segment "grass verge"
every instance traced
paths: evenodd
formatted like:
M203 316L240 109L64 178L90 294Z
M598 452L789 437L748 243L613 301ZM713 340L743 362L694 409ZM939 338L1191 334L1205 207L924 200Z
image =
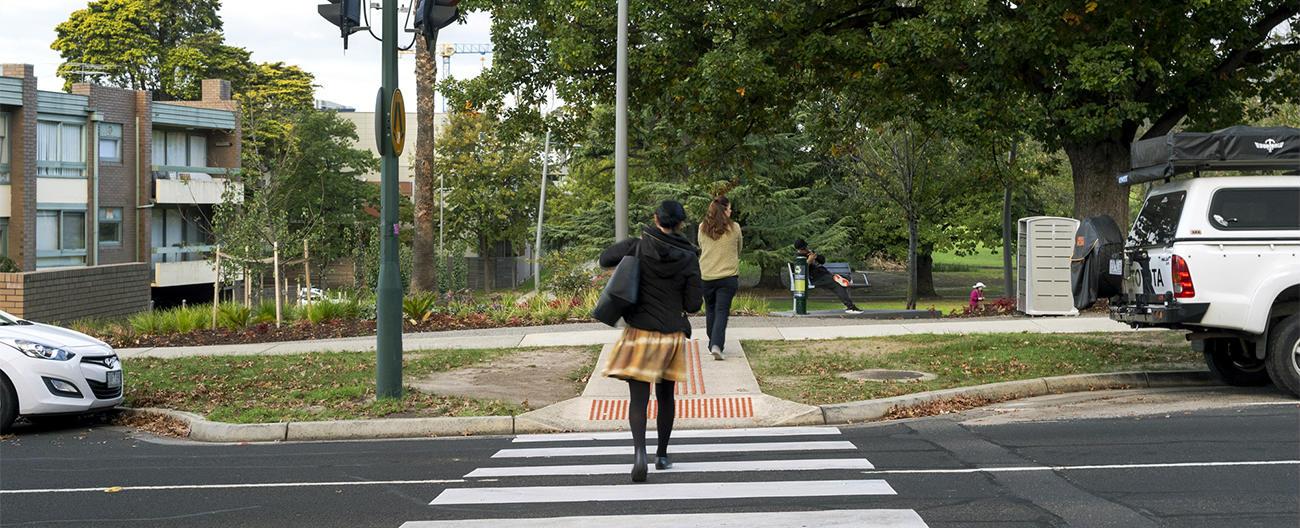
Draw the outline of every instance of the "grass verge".
M1200 357L1189 348L1180 332L1163 331L1117 334L1087 334L1065 335L1026 334L916 335L875 338L796 342L744 342L744 348L764 393L798 402L815 405L880 398L927 391L1005 381L1074 374L1152 369L1185 368L1198 364ZM937 379L923 382L880 382L844 379L841 373L873 368L915 370L937 374Z
M371 352L328 352L269 356L216 356L167 359L153 358L134 358L123 361L127 384L125 405L136 407L160 407L197 413L215 421L245 423L398 417L473 416L518 414L529 409L513 403L429 394L407 387L401 400L376 400L375 395L375 354ZM403 373L408 380L434 373L478 365L525 349L469 349L463 350L409 351L404 354Z

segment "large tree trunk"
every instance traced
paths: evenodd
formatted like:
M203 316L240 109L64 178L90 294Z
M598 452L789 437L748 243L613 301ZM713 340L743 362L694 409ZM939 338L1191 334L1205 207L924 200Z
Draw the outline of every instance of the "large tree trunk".
M427 50L424 38L420 36L416 45L416 64L417 124L414 168L414 210L413 269L411 287L412 291L433 291L437 289L437 263L435 239L436 233L434 220L437 213L438 191L435 186L434 163L435 103L436 63L434 55Z
M781 282L780 275L783 271L781 265L762 265L760 273L760 280L755 288L762 289L781 290L785 288Z
M917 297L938 297L938 293L935 289L933 277L933 267L932 248L923 248L918 251L917 258Z
M1079 219L1099 215L1110 215L1120 227L1128 225L1129 212L1128 189L1117 184L1116 177L1130 168L1130 154L1129 145L1111 141L1093 143L1066 145L1064 149L1070 160L1074 185L1074 216Z

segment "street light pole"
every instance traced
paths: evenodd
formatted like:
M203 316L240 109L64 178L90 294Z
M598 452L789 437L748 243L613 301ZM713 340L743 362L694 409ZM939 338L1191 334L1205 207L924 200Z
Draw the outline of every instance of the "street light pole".
M377 350L376 377L378 398L402 398L402 292L398 259L399 248L398 199L398 161L395 154L390 123L383 125L381 187L381 216L380 229L381 253L377 297ZM394 91L398 86L397 63L398 32L397 15L398 0L382 0L382 96L376 117L389 115ZM389 119L403 119L405 116L390 116Z
M618 5L616 88L615 175L615 240L620 241L628 237L628 177L627 152L628 146L627 123L627 97L628 93L627 46L628 0L619 0Z
M548 127L545 136L543 162L536 233L534 253L534 265L533 269L534 281L534 293L540 292L540 282L542 247L542 235L548 173L550 157L549 151L551 132Z

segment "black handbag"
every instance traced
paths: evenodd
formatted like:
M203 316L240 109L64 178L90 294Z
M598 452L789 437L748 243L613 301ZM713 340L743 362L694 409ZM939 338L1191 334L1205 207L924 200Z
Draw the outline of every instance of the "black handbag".
M633 307L637 304L639 293L639 286L640 266L638 257L635 252L622 258L602 291L594 308L592 314L594 318L612 327L617 325L618 321Z

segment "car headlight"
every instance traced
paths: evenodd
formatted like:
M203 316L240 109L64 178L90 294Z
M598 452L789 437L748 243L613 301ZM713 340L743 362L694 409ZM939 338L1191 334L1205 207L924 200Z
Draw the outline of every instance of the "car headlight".
M75 353L70 352L60 348L26 340L20 339L0 339L0 343L7 345L30 357L38 359L45 359L57 361L66 361L75 357Z

